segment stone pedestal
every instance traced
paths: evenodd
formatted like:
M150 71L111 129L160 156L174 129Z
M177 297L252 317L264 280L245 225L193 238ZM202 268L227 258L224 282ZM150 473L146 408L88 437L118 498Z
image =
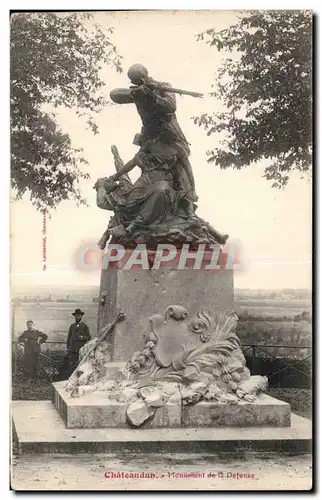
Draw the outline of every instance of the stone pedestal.
M122 308L126 316L126 320L117 324L111 337L113 348L112 361L127 361L134 353L143 347L143 334L147 328L147 318L155 312L165 310L170 304L184 304L192 315L203 309L210 311L227 311L232 312L234 308L233 270L222 267L219 271L211 271L204 269L193 269L194 262L188 263L185 269L177 269L177 265L168 265L158 270L148 269L134 269L128 270L117 268L103 269L101 275L100 297L101 301L98 313L98 329L113 320L117 311Z
M129 424L126 416L127 404L111 400L109 400L105 393L101 393L97 392L83 396L79 398L72 398L64 389L64 382L53 383L53 390L52 401L56 409L62 418L67 428L129 428ZM163 407L158 409L153 418L144 423L141 428L176 428L181 426L181 403L180 394L173 396Z

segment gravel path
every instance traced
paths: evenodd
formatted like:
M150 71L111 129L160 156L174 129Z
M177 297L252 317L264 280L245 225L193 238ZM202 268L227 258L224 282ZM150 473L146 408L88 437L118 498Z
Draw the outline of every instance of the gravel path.
M14 456L12 460L11 486L15 491L38 490L82 490L86 491L101 490L249 490L311 490L312 473L311 456L307 454L297 456L263 453L256 453L240 456L225 454L218 455L204 454L155 454L137 456L130 454L88 455L28 455Z

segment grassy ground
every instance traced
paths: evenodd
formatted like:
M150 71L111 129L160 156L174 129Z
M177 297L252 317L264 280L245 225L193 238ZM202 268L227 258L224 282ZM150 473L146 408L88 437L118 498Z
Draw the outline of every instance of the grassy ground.
M312 391L308 389L296 388L271 388L269 392L271 396L291 404L292 412L305 418L312 419Z
M282 400L291 404L292 412L309 419L311 418L312 410L312 397L311 390L298 388L270 388L269 395L278 399ZM51 400L51 382L38 379L31 381L27 381L20 378L14 378L12 382L12 400Z
M13 378L12 383L12 400L51 400L51 383L48 381L44 381L39 379L33 380L28 381L21 378Z

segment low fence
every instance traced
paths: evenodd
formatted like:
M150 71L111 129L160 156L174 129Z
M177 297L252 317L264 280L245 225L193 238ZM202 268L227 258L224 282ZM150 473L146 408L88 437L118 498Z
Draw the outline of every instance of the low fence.
M253 375L267 375L270 387L292 387L311 388L312 378L312 347L299 345L275 345L253 344L243 344L242 349L245 356L247 366ZM61 341L54 342L49 341L43 345L40 358L41 362L40 369L52 378L58 378L63 367L66 354L66 343ZM12 341L12 367L13 375L18 374L22 367L22 356L17 351L17 341Z
M311 388L312 382L312 346L286 345L243 344L242 349L246 359L246 364L251 371L252 375L267 375L270 387L290 387Z

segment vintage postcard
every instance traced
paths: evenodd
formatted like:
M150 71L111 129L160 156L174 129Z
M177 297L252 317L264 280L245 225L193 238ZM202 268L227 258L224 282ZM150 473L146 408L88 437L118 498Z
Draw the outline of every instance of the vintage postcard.
M312 212L312 11L304 10L15 12L10 19L11 111L11 269L12 419L11 488L16 491L110 490L235 491L307 491L312 489L312 312L311 308Z

